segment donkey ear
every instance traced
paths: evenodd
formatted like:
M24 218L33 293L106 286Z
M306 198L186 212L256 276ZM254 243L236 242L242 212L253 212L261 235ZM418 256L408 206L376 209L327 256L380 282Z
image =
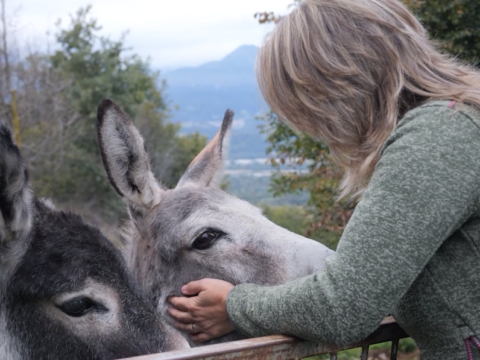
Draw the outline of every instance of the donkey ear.
M125 112L111 100L107 99L100 103L97 113L97 133L103 164L111 184L120 196L141 207L150 208L159 203L162 191L151 170L149 157L145 148L143 139Z
M194 184L198 186L208 187L210 186L219 187L223 176L223 165L228 149L232 124L234 115L233 111L227 109L224 116L221 128L209 143L195 158L191 163L177 184L177 188L183 187L188 183Z
M0 243L2 249L6 243L20 239L24 239L30 233L32 226L32 200L33 196L29 186L28 172L17 145L14 143L10 129L4 124L0 122Z

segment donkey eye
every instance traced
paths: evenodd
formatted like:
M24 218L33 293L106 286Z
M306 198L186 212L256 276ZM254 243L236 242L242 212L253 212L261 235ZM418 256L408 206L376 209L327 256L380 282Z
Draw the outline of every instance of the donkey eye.
M199 250L203 250L208 248L212 246L215 241L221 234L221 233L213 231L214 230L207 230L197 237L192 244L192 247Z
M88 313L96 305L91 299L87 298L78 298L80 299L75 299L62 304L59 307L63 312L70 316L75 317L80 317Z

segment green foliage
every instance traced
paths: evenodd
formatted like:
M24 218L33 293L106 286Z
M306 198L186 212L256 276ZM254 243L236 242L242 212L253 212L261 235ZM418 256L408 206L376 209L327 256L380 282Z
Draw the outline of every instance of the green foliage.
M334 249L354 207L353 203L346 201L336 201L335 194L342 176L342 172L334 163L330 156L328 148L324 143L316 141L306 135L296 133L284 123L278 120L275 114L269 113L266 117L266 125L261 127L261 131L267 135L267 139L270 144L266 151L270 154L269 162L278 171L273 175L271 186L274 196L283 196L289 193L298 193L306 190L310 195L304 218L308 222L305 233L306 236L317 239L328 246ZM288 171L282 171L287 164Z
M109 97L118 102L134 119L139 111L147 107L157 109L155 116L151 116L152 124L163 122L165 107L161 94L161 89L157 86L158 74L150 72L148 65L135 55L124 56L125 49L122 40L113 41L98 34L101 28L95 19L88 18L90 7L78 11L71 19L70 25L65 29L60 28L56 38L60 47L50 59L53 68L69 81L69 85L65 90L65 95L75 110L79 114L79 118L73 125L76 136L67 144L64 171L65 176L49 179L49 183L53 183L56 197L63 201L89 201L98 200L99 207L117 213L119 204L105 179L96 139L96 108L103 98ZM157 126L157 130L163 131Z
M480 59L480 1L475 0L402 0L416 15L422 22L432 37L440 42L442 49L467 61L477 63Z
M88 18L90 7L76 11L76 16L72 16L70 26L66 29L59 29L56 39L61 48L52 56L51 61L54 68L61 69L71 81L71 86L68 90L68 95L75 104L80 116L95 119L96 107L101 99L110 96L118 102L130 116L135 117L139 104L150 101L157 109L166 110L162 97L162 88L157 87L159 73L150 71L148 63L142 60L136 55L125 55L126 48L124 47L123 40L113 41L98 34L101 29L96 20Z
M165 184L175 185L183 174L188 165L201 151L206 146L206 137L198 132L193 133L193 134L181 136L176 139L177 143L175 157L176 162L172 164L169 174L165 176L159 176Z
M400 339L399 344L399 352L398 359L413 360L419 360L419 354L415 342L410 338L406 338L404 339ZM390 357L391 342L381 343L370 346L369 359L389 359ZM339 352L337 359L340 360L360 360L361 356L361 348L357 348ZM329 355L321 355L307 358L304 360L327 360L330 358Z
M259 206L263 208L263 214L270 220L278 225L291 231L295 233L300 234L304 233L306 225L305 218L306 212L304 207L300 206L291 206L286 205L282 206Z
M236 176L226 176L224 179L228 185L225 189L230 193L244 200L254 204L259 204L262 206L281 206L286 204L294 206L302 206L306 204L308 200L308 194L304 193L300 194L287 194L284 196L274 196L270 190L271 186L270 176L234 175Z
M282 17L283 16L274 13L274 12L265 11L263 12L259 12L254 14L254 18L261 24L271 23L272 22L277 23ZM294 7L300 4L303 0L292 0L293 2L287 7Z
M270 220L276 224L288 230L303 236L307 234L311 238L324 244L334 249L338 241L338 234L322 229L313 232L307 233L310 226L311 217L309 209L302 206L294 206L288 205L274 206L268 205L264 206L260 205L263 209L263 214Z
M114 41L99 34L101 28L95 19L90 18L90 6L77 11L64 29L59 22L57 35L58 49L51 57L41 56L40 64L47 64L48 77L57 85L49 102L62 104L62 108L67 108L71 115L55 113L71 120L57 119L45 119L23 130L28 142L32 143L54 130L60 134L55 139L66 138L55 150L36 158L33 168L36 193L43 196L53 196L58 202L90 216L90 220L98 223L107 222L117 222L123 206L106 179L97 144L96 125L96 112L99 102L105 98L112 98L129 114L143 135L151 157L153 170L159 180L171 185L175 184L192 159L206 144L206 138L198 134L180 136L180 125L168 122L169 112L163 98L164 83L160 81L158 72L151 70L149 63L135 55L126 54L123 37L119 41ZM57 171L51 173L49 164L55 166ZM29 59L25 59L25 68L29 67ZM52 125L57 122L61 124L57 129ZM38 88L38 94L45 89Z

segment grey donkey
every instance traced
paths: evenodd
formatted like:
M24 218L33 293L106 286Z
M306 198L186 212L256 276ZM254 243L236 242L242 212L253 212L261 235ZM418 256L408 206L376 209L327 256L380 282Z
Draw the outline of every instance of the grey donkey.
M103 161L110 183L127 204L130 219L122 232L124 256L131 271L160 314L165 315L168 307L167 296L180 295L180 289L183 284L203 278L217 278L236 284L251 282L266 285L276 285L324 269L326 258L334 252L317 242L295 234L269 221L258 208L223 191L219 185L223 175L223 164L226 157L226 149L233 120L233 113L228 109L218 133L188 167L175 189L167 189L154 178L142 137L122 109L109 99L100 103L97 115L98 137ZM211 342L222 342L243 338L239 333L234 332Z
M119 251L95 228L84 223L79 216L56 210L50 201L36 199L30 188L27 168L7 126L0 124L0 360L52 360L69 359L87 360L114 359L175 349L188 346L183 338L167 324L161 322L152 305L133 280Z

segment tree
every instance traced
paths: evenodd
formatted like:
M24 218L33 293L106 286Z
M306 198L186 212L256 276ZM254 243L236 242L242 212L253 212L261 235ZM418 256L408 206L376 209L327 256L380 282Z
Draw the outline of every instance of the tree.
M9 65L13 86L16 90L22 142L22 152L28 163L36 194L41 196L54 197L57 204L81 212L92 222L101 225L118 223L123 211L123 205L106 180L96 140L96 108L103 98L110 97L120 104L132 118L144 136L152 161L153 170L159 179L174 185L193 157L187 158L190 154L197 154L206 145L206 138L198 134L180 135L180 124L174 124L168 121L169 111L163 99L164 84L159 77L159 73L151 69L149 63L134 55L127 55L123 40L113 41L99 35L100 27L95 19L90 18L88 7L71 16L70 23L64 28L58 23L57 44L55 54L48 54L38 51L31 51L25 56L11 56L16 60ZM0 117L10 120L12 114L9 95L5 88L8 81L6 71L0 71ZM0 43L0 65L5 69L5 46Z
M304 134L296 133L284 123L280 121L274 113L270 112L265 117L266 123L261 127L261 131L265 134L270 145L267 149L270 164L278 170L272 175L271 184L271 190L276 197L291 193L306 191L310 194L305 214L306 222L306 236L316 239L334 249L343 230L354 208L354 202L345 200L338 202L335 197L336 190L342 177L342 172L334 163L329 153L328 146L322 142L316 141ZM288 172L282 171L285 166L289 167Z
M115 41L99 35L100 27L95 19L89 17L90 6L77 11L66 30L59 27L57 38L60 48L50 59L53 68L69 83L65 95L79 116L73 125L76 137L67 144L65 160L63 164L65 177L48 180L55 185L55 196L61 200L70 204L80 202L93 205L97 208L103 209L103 215L111 218L118 216L120 204L105 178L96 140L96 111L98 103L104 98L109 97L121 105L131 118L137 121L140 129L146 136L146 144L153 158L153 169L160 179L165 179L169 182L174 182L179 179L172 175L176 168L185 168L191 159L179 158L178 154L187 151L197 152L205 145L206 139L197 135L192 135L196 142L184 141L192 136L181 137L178 133L180 126L172 124L167 121L169 113L163 97L164 83L159 80L159 73L151 70L149 64L135 55L126 55L123 39Z
M18 146L20 146L20 138L19 134L20 128L17 107L17 103L16 99L17 95L12 85L12 67L10 61L9 41L8 40L9 34L6 11L6 0L0 0L1 8L1 15L0 19L2 27L2 55L3 64L2 68L4 75L4 77L2 82L4 86L0 83L0 95L2 99L9 98L10 102L9 107L4 108L9 110L7 118L9 118L15 140Z
M267 139L270 144L267 150L271 164L279 170L289 163L290 172L277 171L272 178L271 188L275 196L302 191L306 191L310 194L307 210L308 225L306 235L317 239L335 249L339 238L354 208L355 203L346 201L337 202L335 198L336 190L342 177L342 171L331 160L328 148L324 143L318 142L305 135L296 133L277 118L275 114L269 112L264 118L266 125L262 126L262 131L267 134ZM430 33L441 45L443 49L463 59L471 61L480 59L480 2L476 0L403 0L407 5L425 24ZM260 23L278 22L282 16L269 12L262 12L254 15ZM291 6L297 6L303 0L295 0Z
M116 214L121 205L111 191L108 184L104 179L104 171L100 160L96 137L96 108L103 98L110 97L123 106L125 110L133 119L142 108L158 109L155 114L148 117L151 121L163 121L161 114L166 108L161 95L161 89L157 85L157 74L152 73L147 64L135 55L124 56L125 50L122 39L114 41L99 35L100 27L95 19L89 17L90 7L78 10L71 18L69 26L65 29L59 28L56 38L60 47L50 59L52 67L68 85L64 95L72 106L78 117L72 125L76 136L66 145L62 177L49 178L48 182L54 185L55 197L62 201L70 204L81 203L91 203L102 209L104 214L111 215Z
M402 0L416 15L422 22L427 29L432 38L436 39L440 43L440 47L445 51L459 57L461 59L473 63L477 63L480 59L480 1L476 0Z

